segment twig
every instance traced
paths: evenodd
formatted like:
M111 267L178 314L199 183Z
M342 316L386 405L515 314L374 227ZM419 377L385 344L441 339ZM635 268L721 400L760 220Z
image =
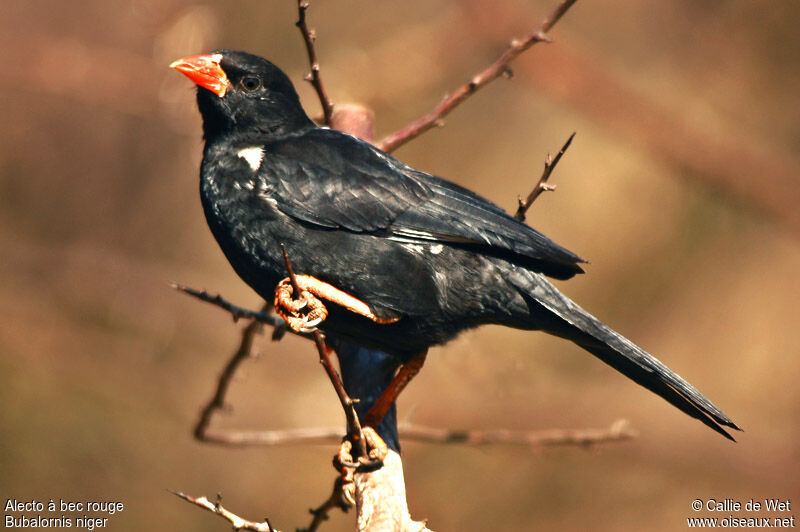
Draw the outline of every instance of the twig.
M306 20L306 12L309 6L308 0L298 0L298 20L295 24L300 30L304 40L311 70L309 74L304 78L311 83L315 90L319 98L323 112L323 125L330 125L333 112L333 104L327 95L321 79L319 63L314 44L317 35L313 29L309 29Z
M346 434L342 428L330 428L321 427L317 428L282 429L274 430L231 430L219 431L207 430L204 435L203 442L233 447L277 446L303 444L339 443Z
M331 495L323 504L316 508L308 509L312 516L312 520L308 528L298 530L298 532L316 532L323 522L327 520L330 512L333 508L338 508L347 513L350 507L343 502L342 479L340 476L335 479Z
M283 319L268 312L264 311L255 311L244 308L231 303L225 299L219 294L213 296L204 290L199 290L175 283L171 283L171 287L183 293L194 297L202 301L210 303L223 309L231 313L235 322L240 318L248 318L273 327L274 328L272 336L272 340L280 340L286 332L291 333L304 338L311 339L311 335L303 332L295 332L290 329ZM272 307L267 303L263 308L268 309Z
M244 318L257 321L275 327L286 327L285 322L279 317L273 315L265 311L253 311L233 304L224 299L220 294L212 295L205 290L199 290L174 282L169 285L174 289L199 299L217 306L227 311L232 315L234 322L238 322L239 319ZM265 305L265 310L272 307L269 305Z
M248 530L260 532L280 532L271 526L269 520L265 518L264 522L254 522L246 520L240 517L226 509L221 505L221 495L217 495L216 501L212 503L207 497L203 496L196 498L179 491L170 491L174 494L182 499L222 517L231 523L234 531L244 530Z
M577 0L564 0L557 7L542 23L522 40L512 40L505 52L486 68L466 83L447 96L427 114L405 127L387 136L376 145L384 151L391 152L400 146L432 128L443 125L442 119L456 107L481 88L502 75L511 76L511 71L508 65L518 56L538 42L552 42L547 33Z
M215 412L224 408L226 394L236 370L242 361L250 357L254 336L261 331L262 324L254 318L243 330L239 346L220 374L215 392L212 398L203 408L193 431L194 437L201 441L206 441L208 428ZM261 312L265 313L271 306L266 302Z
M352 400L344 390L343 384L330 359L329 350L318 330L313 333L296 333L287 327L284 321L280 318L268 313L272 305L265 303L261 311L254 311L240 307L229 302L220 295L214 295L173 282L172 287L181 292L219 307L231 313L235 320L242 318L248 318L252 320L243 330L239 346L224 368L219 378L215 392L211 399L202 409L198 420L193 431L195 438L204 442L230 446L277 445L308 440L320 441L324 440L341 439L341 431L332 429L303 429L284 431L213 431L209 429L213 415L224 408L226 395L234 374L240 364L250 356L254 337L259 332L262 323L275 327L273 339L279 331L281 336L284 330L305 338L314 339L320 355L320 360L333 384L345 412L347 420L348 434L352 434L359 450L364 452L359 456L367 456L360 425ZM294 294L299 294L293 270L284 249L284 255L293 284Z
M502 444L525 445L531 447L538 447L562 445L579 445L586 446L599 443L622 441L632 439L638 436L638 432L631 428L626 420L617 420L605 429L551 429L535 431L483 430L456 430L422 426L405 423L401 423L399 428L404 438L428 442L449 443L463 443L475 445L494 444Z
M366 443L361 430L361 425L352 400L346 392L340 376L333 366L330 357L331 349L326 345L321 332L316 328L312 335L318 350L320 360L336 392L346 416L347 424L347 435L352 441L358 450L358 456L367 459ZM293 289L294 296L299 297L301 292L296 280L294 272L285 246L281 243L281 247L285 264Z
M518 221L525 221L525 216L529 208L542 192L555 190L556 186L548 183L548 180L553 170L570 145L576 133L573 132L557 154L555 158L552 158L549 152L546 158L543 172L539 180L524 202L519 196L517 210L514 216Z
M618 420L605 429L586 428L580 429L551 429L524 431L512 431L503 429L485 430L463 430L422 426L407 421L400 423L399 428L403 440L433 443L480 445L491 444L525 445L531 447L566 445L587 445L628 440L638 436L638 432L630 427L626 420ZM258 446L272 446L337 442L344 436L341 428L314 428L249 431L206 432L204 441L217 444L237 447Z

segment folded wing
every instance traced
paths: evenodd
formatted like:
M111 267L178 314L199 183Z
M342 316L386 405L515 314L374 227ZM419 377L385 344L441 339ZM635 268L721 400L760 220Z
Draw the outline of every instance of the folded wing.
M470 247L488 255L498 256L555 278L566 279L583 271L578 264L582 259L506 213L496 205L464 188L440 178L415 170L364 142L336 131L317 129L302 135L265 146L265 159L259 171L269 197L275 200L280 210L299 221L327 228L374 234L398 240L438 242L449 245Z

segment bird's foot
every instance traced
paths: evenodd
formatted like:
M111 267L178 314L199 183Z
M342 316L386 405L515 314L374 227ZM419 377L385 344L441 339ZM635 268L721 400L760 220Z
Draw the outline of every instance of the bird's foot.
M357 471L363 469L376 469L381 466L388 452L388 446L372 427L364 426L362 432L366 446L368 456L360 456L355 461L352 454L353 448L353 443L348 437L343 440L338 452L333 459L333 466L341 473L342 489L342 503L351 506L355 506L355 489L354 476Z
M292 330L296 332L315 327L327 317L327 310L323 305L320 300L328 301L379 324L390 324L398 321L401 317L378 317L367 303L331 285L311 276L298 274L294 276L301 293L299 299L293 299L293 288L289 279L282 280L276 288L275 299L275 309L287 322ZM309 311L303 311L307 304Z
M309 291L301 288L298 299L293 298L293 289L290 279L286 278L280 282L276 288L274 306L276 311L286 322L290 329L296 333L304 333L313 332L318 325L327 318L328 312L322 301Z

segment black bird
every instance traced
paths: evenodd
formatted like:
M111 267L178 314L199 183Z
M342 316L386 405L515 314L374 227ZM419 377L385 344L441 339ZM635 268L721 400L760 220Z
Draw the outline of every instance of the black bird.
M733 441L722 426L741 430L700 392L651 355L605 325L558 291L545 277L566 280L581 272L583 260L480 196L453 183L410 167L366 142L337 131L318 127L306 116L290 79L270 61L244 52L223 50L179 60L170 65L198 84L197 101L202 118L205 143L200 186L202 203L210 229L236 272L262 297L270 299L286 272L280 244L284 244L296 272L307 275L308 286L319 283L323 288L314 292L331 302L328 317L320 326L328 334L354 344L388 353L405 365L382 407L365 420L377 426L399 391L421 365L428 347L445 343L464 330L489 323L530 330L541 330L574 342L620 372ZM331 296L332 291L350 301Z

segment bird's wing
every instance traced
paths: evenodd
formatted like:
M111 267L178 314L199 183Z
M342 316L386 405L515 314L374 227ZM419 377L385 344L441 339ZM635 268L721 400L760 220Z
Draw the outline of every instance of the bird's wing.
M406 171L427 185L433 192L429 200L400 214L395 220L392 229L394 233L456 244L477 246L484 253L501 257L522 265L532 270L560 279L567 279L584 270L577 264L584 262L580 257L555 243L544 235L512 217L499 207L474 193L449 181L406 167Z
M377 151L370 149L369 145L342 133L323 129L317 129L298 137L292 137L267 145L259 172L265 182L267 195L274 199L282 212L300 221L331 229L344 229L355 232L374 232L386 230L401 213L420 204L432 196L432 190L417 180L404 178L390 158L382 159Z
M540 233L511 217L496 205L464 188L442 179L416 170L362 141L336 131L317 129L305 134L267 145L259 173L266 188L265 193L277 202L278 209L297 220L326 228L375 233L394 239L439 242L459 246L478 247L482 253L498 255L556 278L568 278L583 270L576 263L583 262L578 256L559 246Z

